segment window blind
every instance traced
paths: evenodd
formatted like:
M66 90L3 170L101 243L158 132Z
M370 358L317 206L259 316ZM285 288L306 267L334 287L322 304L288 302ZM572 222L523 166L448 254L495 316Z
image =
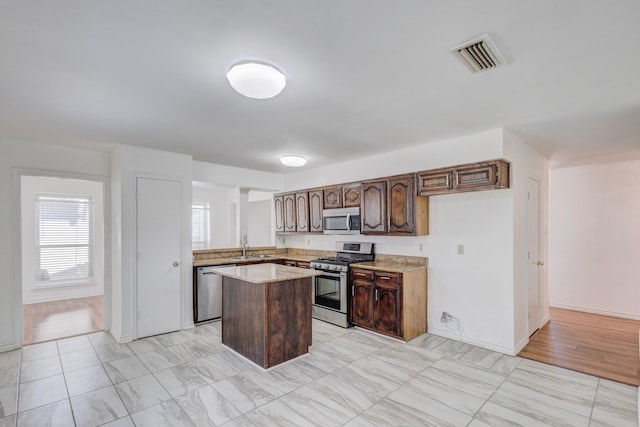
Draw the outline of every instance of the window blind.
M208 246L209 242L210 211L208 203L192 203L192 244L194 248L203 248Z
M93 258L94 222L93 205L91 197L48 194L36 194L35 204L36 272L36 283L69 281L69 282L90 280L93 275Z

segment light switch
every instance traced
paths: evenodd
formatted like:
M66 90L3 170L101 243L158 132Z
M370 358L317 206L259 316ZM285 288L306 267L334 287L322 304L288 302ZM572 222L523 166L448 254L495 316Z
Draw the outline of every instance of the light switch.
M464 254L464 245L462 244L458 244L457 247L457 254L462 255Z

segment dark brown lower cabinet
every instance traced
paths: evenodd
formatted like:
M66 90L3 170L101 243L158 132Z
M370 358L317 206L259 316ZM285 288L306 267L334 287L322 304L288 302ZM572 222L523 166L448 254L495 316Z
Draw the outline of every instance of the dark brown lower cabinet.
M375 293L373 317L373 324L375 330L388 334L402 336L402 320L400 315L402 306L402 287L398 286L375 285Z
M427 276L426 267L420 267L409 269L405 272L399 272L372 270L363 267L351 269L351 275L352 289L350 302L351 320L354 325L394 337L409 340L427 331Z
M265 369L279 364L307 353L312 341L311 313L312 293L312 277L263 283L255 283L224 276L223 280L222 343Z
M370 327L372 323L372 305L374 288L373 283L357 280L353 282L351 305L352 322L359 326Z

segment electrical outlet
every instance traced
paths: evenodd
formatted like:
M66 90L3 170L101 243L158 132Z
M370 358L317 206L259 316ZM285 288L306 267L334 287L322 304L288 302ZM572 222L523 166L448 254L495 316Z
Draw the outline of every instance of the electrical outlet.
M444 323L449 319L450 315L446 312L442 312L440 320L441 323Z
M418 246L420 252L424 251L423 250L423 245L421 242Z
M457 254L462 255L464 254L464 245L462 244L458 244L457 247Z
M306 245L309 246L310 246L310 239L308 239L310 238L306 239Z

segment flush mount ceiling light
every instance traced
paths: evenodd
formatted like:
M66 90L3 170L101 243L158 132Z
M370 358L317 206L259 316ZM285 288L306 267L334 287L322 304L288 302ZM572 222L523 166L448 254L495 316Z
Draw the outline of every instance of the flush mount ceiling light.
M284 74L269 64L254 62L242 62L234 65L228 72L226 76L230 84L237 92L246 97L256 99L266 99L271 98L277 95L283 90L286 85L286 80Z
M304 166L307 162L307 159L304 157L296 155L283 155L280 157L280 161L283 165L291 167L300 167Z

